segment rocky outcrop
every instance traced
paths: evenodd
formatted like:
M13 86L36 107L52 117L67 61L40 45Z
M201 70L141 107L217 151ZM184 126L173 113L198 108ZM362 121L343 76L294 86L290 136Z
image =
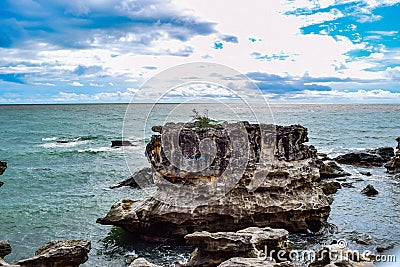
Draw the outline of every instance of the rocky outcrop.
M387 162L394 156L394 151L392 147L383 147L375 149L371 149L359 152L354 152L339 156L333 159L339 163L344 164L363 166L383 166Z
M134 145L131 141L125 140L112 140L111 143L111 147L115 147L130 146L134 146Z
M278 251L282 251L281 258L290 251L289 250L286 241L289 233L285 230L281 229L250 227L236 232L220 232L212 233L204 231L186 235L185 238L188 244L189 244L197 248L195 250L192 254L190 260L185 266L199 266L210 267L215 266L233 257L256 258L262 255L267 255L267 257L273 257L277 258Z
M270 259L256 258L249 258L235 257L221 263L218 267L295 267L294 263L289 262L285 262L277 263L274 261Z
M154 185L153 178L153 172L151 167L146 167L134 173L127 179L117 184L110 186L110 189L113 189L125 186L128 186L134 188L141 188L145 187L152 186Z
M338 182L332 181L334 182L320 182L318 185L322 190L325 194L329 195L330 194L335 194L339 188L340 190L341 188L341 184Z
M138 258L134 260L129 266L130 267L160 267L162 266L151 263L145 259L143 258Z
M5 240L1 240L0 243L0 258L3 258L12 252L12 249L10 244L9 241Z
M353 251L346 247L344 247L339 244L334 244L332 245L328 245L323 247L320 251L316 253L315 261L308 266L311 267L326 267L345 266L370 267L374 266L373 262L377 256L372 254L368 254L364 255L364 254L358 251Z
M378 194L379 192L370 184L366 186L361 192L361 194L369 196L374 196Z
M387 172L393 174L400 173L400 138L399 136L396 140L398 143L396 149L397 149L396 153L385 166L387 170Z
M316 163L316 151L314 147L305 145L308 140L307 129L299 125L287 126L258 125L246 123L226 123L210 128L194 128L187 124L171 124L155 129L163 135L153 135L146 148L146 154L155 171L153 177L158 189L152 197L139 201L121 200L114 204L106 217L97 219L98 223L119 226L130 232L138 234L142 239L159 242L183 241L185 235L199 231L217 232L222 231L235 231L251 226L264 227L268 226L283 228L291 232L318 231L329 215L331 201L315 183L319 178L319 170Z
M334 178L341 177L350 176L351 174L343 170L336 162L332 161L326 163L322 162L318 162L319 166L320 176L321 179L328 178Z
M20 267L76 267L83 263L87 261L89 252L91 248L91 242L87 240L59 240L57 241L52 241L46 244L40 248L35 252L35 256L31 258L22 260L17 263Z

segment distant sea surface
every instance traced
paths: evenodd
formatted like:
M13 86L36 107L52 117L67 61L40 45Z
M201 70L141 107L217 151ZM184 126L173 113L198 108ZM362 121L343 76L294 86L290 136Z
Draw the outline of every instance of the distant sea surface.
M111 140L121 139L124 118L127 104L97 104L93 105L0 105L0 160L8 162L8 168L0 178L5 184L0 189L0 240L6 239L11 242L13 253L5 258L10 262L33 256L34 251L46 242L57 239L88 239L93 242L88 262L83 266L127 266L131 257L142 256L161 264L177 261L184 261L189 255L191 248L133 242L130 236L117 228L95 224L96 218L105 216L114 202L122 198L138 199L152 193L141 189L121 188L112 190L108 187L129 177L130 172L126 164L123 148L111 148ZM294 235L290 237L299 248L307 245L317 247L339 238L346 238L351 248L374 250L379 245L400 245L400 181L385 173L385 168L359 168L344 165L344 169L354 174L347 180L354 183L355 188L343 188L336 193L329 221L330 225L322 236ZM301 124L309 129L309 144L332 157L350 151L387 146L396 147L395 138L400 136L400 105L270 105L275 123L281 125ZM166 103L155 110L143 130L143 121L147 116L148 105L138 104L132 108L131 120L139 123L130 138L135 145L124 150L138 159L132 169L138 170L148 165L144 152L145 144L151 135L150 126L165 123L166 116L176 105ZM180 107L184 110L174 116L173 121L190 121L193 108L201 112L208 110L209 116L218 120L232 120L232 114L213 105L195 104ZM358 192L368 184L372 184L381 193L375 198L363 196ZM361 245L356 242L361 238L369 240L370 245ZM372 176L368 177L360 175L361 170L371 171ZM260 105L255 108L265 109L269 107ZM242 110L239 104L236 111ZM265 122L271 122L269 117Z

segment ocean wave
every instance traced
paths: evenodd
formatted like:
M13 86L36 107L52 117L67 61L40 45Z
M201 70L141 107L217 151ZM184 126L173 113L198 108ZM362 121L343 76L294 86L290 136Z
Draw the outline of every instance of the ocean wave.
M42 138L42 141L53 141L57 140L57 137L49 137L45 138Z
M39 146L43 148L68 148L73 147L84 144L88 143L88 140L84 140L80 141L80 140L75 141L71 141L65 140L65 143L64 140L57 140L57 142L53 142L41 144Z
M77 151L80 153L85 153L96 154L102 152L113 152L117 150L115 148L107 147L97 147L99 148L95 148L81 149ZM122 153L122 150L121 151Z

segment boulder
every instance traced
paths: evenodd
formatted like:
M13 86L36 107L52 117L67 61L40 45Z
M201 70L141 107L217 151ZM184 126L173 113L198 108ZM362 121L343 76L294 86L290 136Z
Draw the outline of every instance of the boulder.
M285 126L263 125L243 123L227 123L210 128L191 127L187 124L173 124L158 130L162 131L163 135L153 135L146 148L146 155L154 170L153 179L158 188L154 195L140 201L122 200L116 202L106 216L97 220L98 223L119 226L145 240L159 242L184 242L184 235L200 231L216 232L225 231L236 231L250 226L283 228L291 232L318 231L329 216L331 199L325 195L315 182L320 179L315 147L303 144L308 141L307 129L299 125ZM181 158L176 163L171 163L178 154ZM182 167L178 164L188 164Z
M294 263L289 262L285 262L277 263L274 261L270 259L256 258L249 258L235 257L221 263L218 267L295 267Z
M319 169L320 173L320 177L321 179L328 178L335 178L339 177L350 176L351 174L346 172L335 162L333 161L329 161L331 162L323 163L325 162L320 162Z
M388 162L395 154L394 153L394 149L391 147L379 147L381 148L371 149L367 150L367 153L375 154L380 156L383 158L384 162Z
M324 246L321 250L317 252L315 257L315 261L310 264L309 267L320 267L349 266L365 267L374 266L373 262L376 258L376 255L370 254L364 254L360 252L351 250L350 249L339 244L330 245Z
M59 240L55 241L52 241L39 248L35 253L35 256L31 258L22 260L16 263L21 267L76 267L83 263L87 261L89 252L91 248L91 242L87 240Z
M354 165L367 166L382 166L383 164L383 159L381 156L368 153L364 152L354 152L339 156L334 159L335 160L339 163L344 164Z
M338 182L320 182L318 185L322 190L325 194L335 194L339 188L340 190L341 188L341 184Z
M289 233L285 230L281 229L250 227L236 232L220 232L212 233L204 231L186 235L185 238L188 244L196 247L195 251L192 254L189 262L184 266L199 266L210 267L215 266L233 257L255 258L260 257L263 255L271 256L276 258L279 250L286 255L289 251L286 241Z
M151 263L144 258L138 258L134 260L129 266L130 267L161 267L161 266Z
M151 167L146 167L142 169L137 171L131 176L127 179L117 184L110 186L110 189L113 189L125 186L128 186L134 188L139 188L146 187L154 185L153 178L153 172Z
M134 146L134 145L131 141L125 140L112 140L111 143L111 147L115 147L130 146Z
M387 170L387 172L393 174L400 173L400 138L399 136L396 140L398 143L396 149L397 149L396 153L385 166Z
M9 241L5 240L1 240L0 243L0 258L3 258L12 252L12 249L10 244Z
M392 244L388 244L390 245L382 246L378 246L376 249L376 250L378 253L382 253L386 251L394 249L394 245Z
M379 192L370 184L366 186L361 192L361 194L367 195L370 196L374 196L378 194Z

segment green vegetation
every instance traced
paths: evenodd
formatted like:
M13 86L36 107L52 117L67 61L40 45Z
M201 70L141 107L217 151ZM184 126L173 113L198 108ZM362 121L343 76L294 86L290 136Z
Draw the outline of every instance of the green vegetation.
M195 127L204 128L212 128L216 125L217 121L212 119L208 116L208 110L204 110L206 111L202 114L201 114L195 109L192 110L194 114L192 117L194 118L194 122L193 122Z

